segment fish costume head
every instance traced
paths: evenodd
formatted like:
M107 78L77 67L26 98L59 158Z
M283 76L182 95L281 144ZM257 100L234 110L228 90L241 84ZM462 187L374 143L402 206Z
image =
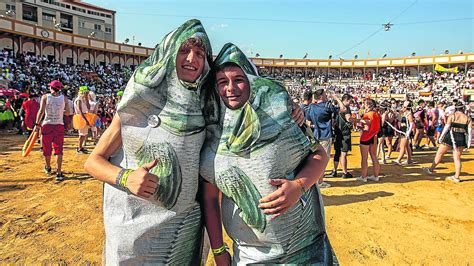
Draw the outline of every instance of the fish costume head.
M202 112L201 95L201 90L210 71L210 64L212 60L212 52L211 45L203 26L199 20L191 19L175 30L167 34L160 43L156 45L153 54L137 67L127 85L117 110L123 124L141 127L147 126L147 120L150 115L159 115L159 121L162 127L176 135L187 135L202 131L205 125ZM182 44L189 40L194 38L194 42L204 49L205 55L204 64L202 72L194 82L187 82L179 79L176 67L177 56ZM142 116L146 119L136 119Z
M267 78L260 77L255 66L238 47L231 43L226 43L214 61L214 65L216 73L228 66L238 66L245 74L249 83L250 93L248 100L242 107L233 110L229 108L225 108L224 102L220 98L221 114L221 119L225 122L223 123L221 140L218 149L219 152L228 152L236 154L240 154L249 152L258 148L273 140L283 129L291 124L292 120L290 115L291 111L291 100L287 92L281 84ZM217 86L214 81L214 87L217 92L218 90Z

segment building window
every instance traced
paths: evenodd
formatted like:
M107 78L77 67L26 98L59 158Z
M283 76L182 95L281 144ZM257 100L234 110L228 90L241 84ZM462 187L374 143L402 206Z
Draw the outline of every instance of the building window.
M85 22L83 21L79 21L78 24L79 27L81 28L85 28Z
M25 20L34 22L38 22L37 8L35 7L23 4L23 20Z
M111 33L112 31L113 30L109 27L105 27L105 32L107 33Z
M99 31L101 31L101 25L98 24L94 24L94 30Z
M48 21L49 21L53 22L56 16L52 14L42 12L44 13L42 14L43 20Z
M9 11L14 11L15 13L16 9L16 6L13 4L6 4L6 10Z

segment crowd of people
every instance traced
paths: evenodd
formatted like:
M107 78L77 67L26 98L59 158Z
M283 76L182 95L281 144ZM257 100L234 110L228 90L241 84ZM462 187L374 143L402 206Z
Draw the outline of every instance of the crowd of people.
M71 65L50 61L45 57L36 56L25 53L13 57L11 52L5 50L0 52L0 67L1 71L0 82L3 88L9 88L8 93L0 93L0 130L3 129L10 133L28 134L33 128L30 122L36 115L42 95L49 93L49 83L53 80L57 80L62 83L61 93L69 100L70 115L65 116L64 120L66 132L72 133L72 116L75 112L73 100L80 96L80 86L86 86L90 92L87 96L93 107L93 111L99 118L101 124L97 123L97 129L105 129L112 119L116 109L116 105L131 74L131 70L126 67L119 69L109 66Z
M368 73L366 76L354 75L346 78L345 72L338 74L322 74L305 76L301 74L269 75L278 80L286 85L290 94L296 98L300 98L302 94L306 89L315 87L322 88L335 93L342 94L347 93L359 98L372 94L377 94L383 97L390 97L391 94L407 94L413 100L417 100L421 94L429 95L435 100L439 100L451 98L462 98L462 89L469 88L469 83L463 70L456 73L419 72L416 76L411 76L391 71L382 71L377 74Z
M459 99L433 101L425 102L422 98L415 101L392 99L377 101L368 97L358 99L347 93L345 93L340 101L336 93L322 89L318 89L314 91L308 90L302 94L301 106L309 125L313 129L315 138L319 141L330 156L332 143L334 147L334 168L328 177L336 177L340 161L343 171L342 178L349 178L353 177L347 170L347 154L351 149L351 130L360 131L361 175L356 179L364 182L370 181L378 181L381 175L379 160L386 164L390 160L398 166L414 164L413 153L423 149L437 149L437 153L432 165L424 171L432 174L444 155L449 150L453 150L455 169L455 175L447 178L456 183L460 182L461 164L461 157L463 150L470 147L472 140L472 120L474 113L468 104ZM373 167L373 175L367 175L368 161L369 154ZM319 186L323 188L331 186L325 182L321 182ZM396 158L392 157L392 151L400 151ZM426 144L422 146L422 140L426 137Z

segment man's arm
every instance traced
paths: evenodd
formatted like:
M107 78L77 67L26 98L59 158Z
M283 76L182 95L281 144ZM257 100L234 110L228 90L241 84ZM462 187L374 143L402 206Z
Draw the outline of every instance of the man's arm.
M77 99L76 101L78 109L81 115L86 123L90 128L91 124L90 126L89 122L85 116L85 114L82 109L82 102L81 102L82 100L81 99Z
M41 125L41 121L43 117L45 110L47 95L43 95L40 102L40 108L37 114L37 117L36 117L34 130L39 130L39 126Z
M332 95L334 100L336 100L337 104L338 102L339 112L345 113L343 112L346 112L347 108L346 107L342 102L337 96L338 95L334 94Z
M70 111L69 104L69 102L67 98L65 97L64 96L65 104L65 110L64 115L68 116L71 115L69 111Z

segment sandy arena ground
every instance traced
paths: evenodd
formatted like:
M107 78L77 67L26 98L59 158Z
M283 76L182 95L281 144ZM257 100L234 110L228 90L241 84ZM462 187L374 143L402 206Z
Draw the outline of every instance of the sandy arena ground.
M454 168L451 155L446 156L437 173L431 176L424 174L420 166L428 166L434 156L434 151L417 152L415 156L416 164L406 167L391 165L382 165L382 171L385 175L379 183L370 182L363 184L352 179L326 179L333 187L323 190L328 234L341 265L367 264L372 265L405 264L448 265L474 265L474 153L472 149L464 154L462 179L467 180L457 185L443 180L452 173ZM0 134L0 263L31 264L49 263L88 264L100 264L104 237L102 221L102 184L85 173L82 166L88 155L75 154L76 137L66 138L64 170L67 179L60 183L43 173L43 160L37 149L27 158L21 158L21 147L26 138L22 136ZM359 174L360 156L358 146L354 146L349 159L355 177ZM332 167L332 161L327 168Z

